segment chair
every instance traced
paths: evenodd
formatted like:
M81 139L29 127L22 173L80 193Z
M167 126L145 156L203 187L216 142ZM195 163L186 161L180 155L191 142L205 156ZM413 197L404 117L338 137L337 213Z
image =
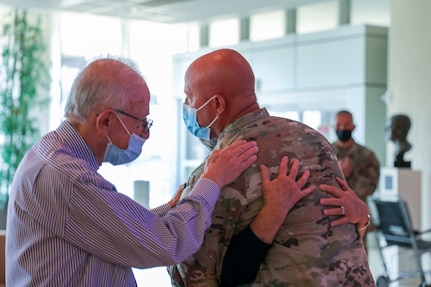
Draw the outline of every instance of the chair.
M420 278L420 287L431 286L426 280L426 276L429 271L425 272L423 269L422 258L423 254L431 252L431 241L428 241L423 238L423 234L431 232L431 229L421 232L413 229L409 210L407 204L403 199L399 198L391 200L385 200L378 198L371 199L372 204L371 213L373 222L376 227L375 235L378 249L383 263L384 271L384 275L379 276L376 281L377 287L388 287L390 283L406 278ZM410 256L413 260L417 270L400 270L395 278L390 278L388 267L385 261L385 249L393 246L397 246L399 251L409 252Z

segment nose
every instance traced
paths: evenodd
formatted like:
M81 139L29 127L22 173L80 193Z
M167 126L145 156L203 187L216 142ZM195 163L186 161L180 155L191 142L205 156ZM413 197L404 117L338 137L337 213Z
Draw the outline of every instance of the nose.
M141 137L145 139L148 139L150 136L150 132L149 128L145 128L141 134Z

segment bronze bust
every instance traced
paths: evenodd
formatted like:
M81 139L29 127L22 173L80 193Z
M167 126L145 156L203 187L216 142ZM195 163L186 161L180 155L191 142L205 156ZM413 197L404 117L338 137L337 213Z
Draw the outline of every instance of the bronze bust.
M404 154L412 148L412 146L407 140L407 136L411 126L410 118L406 115L402 114L398 114L391 117L388 124L387 129L387 135L390 140L394 142L395 146L395 150L394 157L395 155L394 166L397 167L406 167L410 168L411 162L404 161Z

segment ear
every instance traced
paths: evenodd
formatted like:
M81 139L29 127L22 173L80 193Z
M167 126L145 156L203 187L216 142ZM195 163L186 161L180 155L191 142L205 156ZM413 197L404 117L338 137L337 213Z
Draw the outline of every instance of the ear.
M105 110L104 110L96 116L96 129L98 133L102 136L107 136L108 134L109 129L113 122L112 120L113 118L111 117L115 114L114 113L112 110L108 109Z
M226 108L226 101L223 95L217 94L216 93L214 100L216 105L216 109L217 111L216 115L220 116L225 110Z

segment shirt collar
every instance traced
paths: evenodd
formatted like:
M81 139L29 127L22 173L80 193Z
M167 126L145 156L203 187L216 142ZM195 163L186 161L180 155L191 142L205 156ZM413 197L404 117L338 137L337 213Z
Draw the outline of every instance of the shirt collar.
M82 159L85 160L96 170L100 167L100 165L94 153L91 149L87 144L81 134L66 120L57 128L57 132L65 141L65 142L76 155L77 156Z
M260 120L262 118L269 116L269 114L266 108L261 108L257 110L249 113L239 118L235 121L226 127L222 133L220 134L219 139L225 136L230 133L236 133L241 130L245 127L248 126L253 125L253 122Z

